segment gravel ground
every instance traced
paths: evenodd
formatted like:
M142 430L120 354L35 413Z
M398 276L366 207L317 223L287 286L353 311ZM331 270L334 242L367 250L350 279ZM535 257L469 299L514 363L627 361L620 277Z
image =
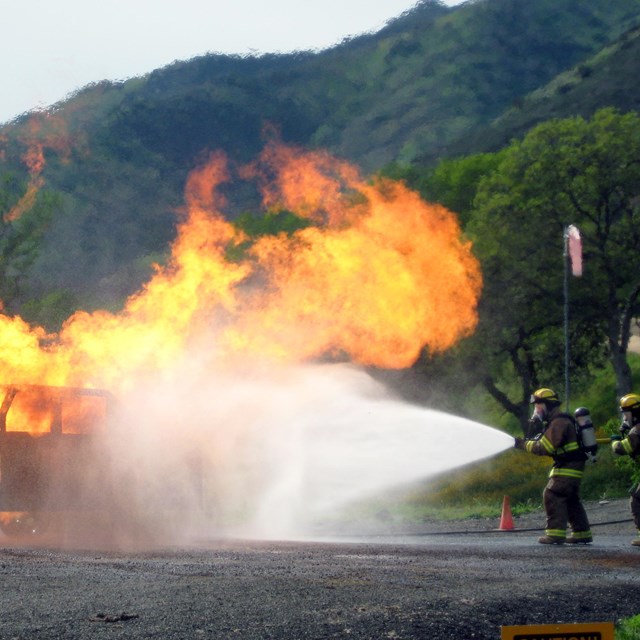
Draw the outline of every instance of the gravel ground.
M340 538L293 541L201 540L184 546L109 550L81 545L56 545L55 538L44 538L38 543L0 538L0 573L2 580L0 607L0 639L161 638L167 640L194 638L301 639L306 638L483 639L497 640L502 625L586 622L609 622L640 613L640 549L629 546L634 533L626 500L587 504L596 537L593 546L548 547L535 543L544 522L541 512L514 519L515 531L496 531L499 522L477 520L452 523L427 523L401 530L397 524L366 531L340 532Z

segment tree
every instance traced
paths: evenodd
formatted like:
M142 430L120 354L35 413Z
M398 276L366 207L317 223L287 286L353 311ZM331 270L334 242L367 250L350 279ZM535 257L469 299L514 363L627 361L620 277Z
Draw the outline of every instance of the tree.
M631 373L626 357L632 322L640 310L640 118L637 113L620 114L609 108L598 111L589 122L580 117L546 122L533 129L523 140L512 142L496 169L480 183L468 229L483 267L485 289L480 307L480 327L474 340L475 358L479 359L486 389L509 411L522 421L526 418L528 393L543 381L546 387L560 383L563 360L562 318L563 236L568 224L577 224L583 236L585 276L572 279L571 355L573 376L579 379L591 365L600 362L603 355L608 356L616 376L618 395L631 391ZM518 383L499 387L509 373Z

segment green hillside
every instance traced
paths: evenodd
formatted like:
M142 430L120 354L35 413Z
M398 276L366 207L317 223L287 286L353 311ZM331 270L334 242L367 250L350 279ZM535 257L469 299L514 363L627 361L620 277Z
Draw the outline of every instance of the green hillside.
M640 109L640 86L632 80L638 73L640 66L640 28L634 26L596 54L555 77L548 83L538 88L518 101L487 126L478 128L472 133L449 145L446 155L455 156L486 151L494 151L503 147L513 138L520 138L538 123L554 118L564 118L576 115L590 117L601 107L607 105L614 106L624 112ZM440 156L430 151L416 161L420 164L430 164Z

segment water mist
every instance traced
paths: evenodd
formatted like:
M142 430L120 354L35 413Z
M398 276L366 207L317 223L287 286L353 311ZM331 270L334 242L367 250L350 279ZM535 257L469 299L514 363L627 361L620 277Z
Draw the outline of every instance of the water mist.
M146 519L145 530L162 532L181 542L190 537L235 535L288 538L304 535L308 527L336 513L342 506L495 454L509 447L512 439L502 432L468 420L401 402L361 369L345 365L317 365L257 368L232 374L207 374L192 361L170 376L132 388L123 398L110 438L114 476L122 481L123 494L138 518Z

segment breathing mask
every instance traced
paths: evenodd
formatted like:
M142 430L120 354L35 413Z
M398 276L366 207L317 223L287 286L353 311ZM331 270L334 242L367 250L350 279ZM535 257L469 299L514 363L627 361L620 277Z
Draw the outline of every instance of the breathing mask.
M538 420L542 422L545 421L548 415L548 411L546 403L534 403L534 410L531 419L534 420Z
M620 426L620 430L622 433L626 433L632 428L633 424L633 415L631 411L622 411L622 422Z

